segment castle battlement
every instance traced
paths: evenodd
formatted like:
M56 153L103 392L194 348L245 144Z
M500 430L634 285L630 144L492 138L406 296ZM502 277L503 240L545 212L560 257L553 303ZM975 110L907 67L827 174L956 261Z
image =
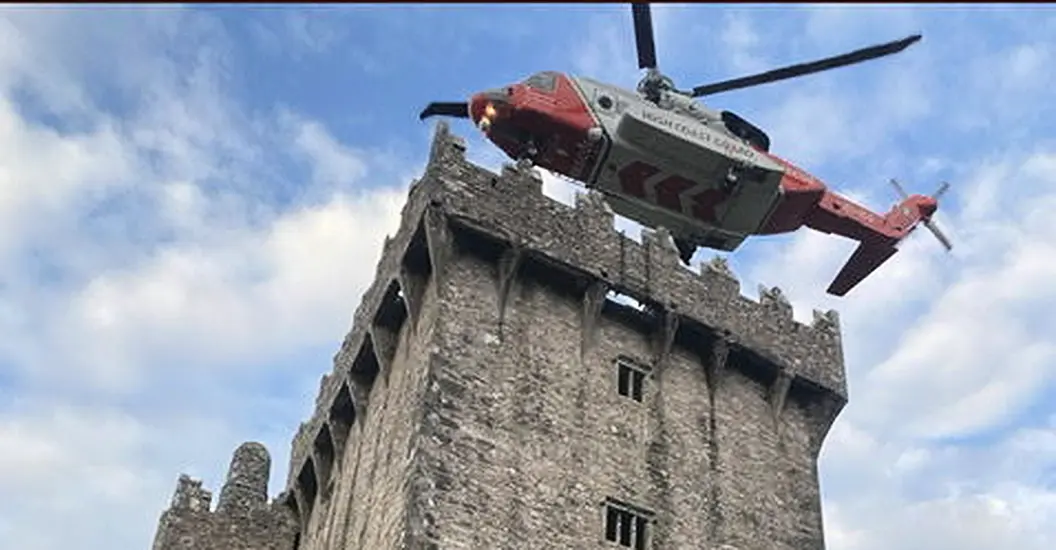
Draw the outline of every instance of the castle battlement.
M354 316L353 326L334 360L334 372L323 377L316 412L295 435L288 489L293 489L314 444L331 414L333 400L345 381L358 415L364 415L371 381L390 361L396 347L395 332L377 319L417 318L423 279L431 270L442 271L446 256L460 238L488 240L508 270L528 257L577 279L584 288L594 286L596 294L613 291L656 309L659 315L675 316L679 325L705 327L721 335L727 345L757 355L781 369L777 377L786 379L789 387L801 385L833 394L839 400L847 400L838 313L815 311L811 326L794 321L792 307L779 288L760 287L758 302L741 294L741 284L723 259L717 256L695 273L680 263L677 250L667 232L644 230L641 244L614 230L614 214L595 191L581 194L572 208L543 194L539 177L507 165L500 175L466 161L464 140L452 134L444 121L437 128L426 174L412 185L397 234L387 239L371 286L364 294Z
M241 548L251 548L255 550L289 550L296 544L298 529L296 514L286 503L288 499L283 494L273 502L268 502L267 487L270 470L270 456L262 444L248 441L235 450L215 511L211 509L212 493L203 487L201 481L185 475L180 476L169 509L162 514L153 546L154 550L231 550Z
M799 323L781 290L761 288L758 301L741 295L741 284L725 262L717 257L695 272L683 266L668 232L644 230L641 244L614 230L614 214L596 192L582 193L571 207L545 196L539 175L507 165L497 174L466 161L464 141L439 124L425 174L411 185L396 234L386 238L373 282L362 297L330 373L323 375L313 413L294 435L283 502L297 519L303 548L431 548L438 540L474 548L498 542L474 539L514 530L547 529L520 524L546 511L550 519L575 517L546 543L579 548L586 499L609 493L605 530L621 521L666 522L654 548L731 544L746 550L762 539L778 548L823 547L815 463L825 436L847 399L838 314L815 311L812 324ZM643 407L632 411L605 392L608 365L626 360L639 366L620 368L620 377L655 377L658 390L645 400L640 378L631 394ZM491 511L520 506L516 520L487 516L488 531L462 525L497 490ZM533 472L544 464L581 475L559 490L545 487L555 480ZM253 481L224 490L243 499L256 494ZM661 511L658 519L626 502L632 499ZM641 473L617 471L642 460ZM528 493L534 493L535 508L524 508ZM260 464L251 454L241 464Z

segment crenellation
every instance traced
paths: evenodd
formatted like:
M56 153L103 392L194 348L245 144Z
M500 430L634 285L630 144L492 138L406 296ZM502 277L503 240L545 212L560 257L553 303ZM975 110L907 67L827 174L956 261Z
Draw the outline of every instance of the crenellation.
M677 269L682 267L677 248L669 231L663 227L655 230L642 229L642 242L646 255L645 265L648 272L657 269Z
M708 290L710 294L714 295L716 300L729 302L741 298L741 285L740 281L733 272L729 265L728 260L722 256L714 255L709 262L701 262L698 274L702 287Z
M580 222L584 230L592 234L607 235L613 230L615 217L614 212L601 193L592 190L581 193L577 193L574 198L574 210L577 212L575 216Z
M331 373L324 373L320 376L319 386L314 406L318 409L323 406L322 404L328 402L328 397L331 397L331 391L329 385L331 382Z
M837 338L839 338L840 327L839 316L836 310L831 309L824 312L815 309L812 311L813 317L811 328L820 333Z
M504 163L494 186L496 191L533 198L543 196L543 181L540 175L532 168L521 167L511 163Z
M465 140L459 136L451 133L447 123L441 121L436 127L425 174L424 179L434 176L450 167L461 167L467 164L465 154L467 150Z
M758 285L759 299L759 304L770 314L770 318L788 323L792 323L794 319L794 312L791 304L780 288L776 287L768 288L764 285Z
M773 320L768 307L739 295L735 298L726 294L734 286L728 282L724 285L701 284L702 276L696 276L681 267L654 265L643 245L630 241L622 244L616 258L589 244L599 241L599 236L578 234L568 230L576 225L574 221L575 210L544 196L537 199L548 204L547 208L531 208L505 195L496 194L491 186L465 187L449 191L441 205L434 207L459 224L504 239L512 235L524 235L524 246L537 254L590 273L609 273L623 285L658 302L679 304L684 314L749 339L748 345L770 351L766 353L821 383L842 392L842 370L831 370L836 347L828 335L818 334L810 327L791 321L792 326ZM433 226L444 225L434 219ZM530 210L530 217L520 214Z
M177 486L171 504L171 509L187 510L193 512L208 512L211 508L212 496L211 492L203 488L201 480L191 478L190 476L183 474L178 479Z

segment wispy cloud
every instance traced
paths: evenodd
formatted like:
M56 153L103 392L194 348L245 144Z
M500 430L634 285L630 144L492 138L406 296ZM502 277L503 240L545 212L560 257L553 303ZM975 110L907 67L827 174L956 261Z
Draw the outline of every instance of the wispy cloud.
M5 13L0 38L25 54L0 63L4 86L0 101L0 327L7 336L0 345L0 381L10 398L0 408L0 492L30 496L0 505L0 535L19 548L141 547L148 542L177 471L190 470L214 480L217 474L195 466L222 459L239 437L268 440L280 465L298 412L310 401L274 391L305 353L322 368L347 326L359 294L367 285L385 233L394 230L411 165L338 142L324 123L283 108L250 114L232 98L229 39L213 18L173 9L134 21L84 12ZM78 64L89 45L95 57L126 60L122 68L96 67L89 79ZM266 425L248 421L240 408L285 412ZM126 98L106 93L115 86L137 86L143 94ZM56 511L70 518L64 531L47 528ZM288 388L316 384L298 375Z

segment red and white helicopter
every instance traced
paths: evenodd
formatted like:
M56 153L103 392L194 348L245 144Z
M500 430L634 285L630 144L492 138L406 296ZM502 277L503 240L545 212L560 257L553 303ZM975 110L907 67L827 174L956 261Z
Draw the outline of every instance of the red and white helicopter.
M673 236L683 262L687 263L699 246L733 252L748 236L787 233L804 227L853 239L861 243L828 288L828 293L842 297L898 251L896 245L923 223L948 250L953 246L931 220L948 185L944 183L933 196L909 195L892 179L903 200L885 214L876 213L831 190L816 177L769 152L770 139L763 131L732 112L707 108L694 98L814 73L898 53L922 38L918 35L832 57L682 91L658 70L649 4L631 4L640 67L648 71L634 92L588 78L543 71L515 84L474 94L467 102L429 104L419 118L440 115L470 118L507 156L573 179L604 194L615 212L647 226L667 228Z

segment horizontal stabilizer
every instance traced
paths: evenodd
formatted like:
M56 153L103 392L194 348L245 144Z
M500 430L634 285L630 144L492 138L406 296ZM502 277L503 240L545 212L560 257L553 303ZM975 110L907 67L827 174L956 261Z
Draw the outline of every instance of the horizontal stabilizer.
M830 285L827 291L831 295L843 296L857 285L897 252L896 247L885 245L868 244L863 242L857 248Z

